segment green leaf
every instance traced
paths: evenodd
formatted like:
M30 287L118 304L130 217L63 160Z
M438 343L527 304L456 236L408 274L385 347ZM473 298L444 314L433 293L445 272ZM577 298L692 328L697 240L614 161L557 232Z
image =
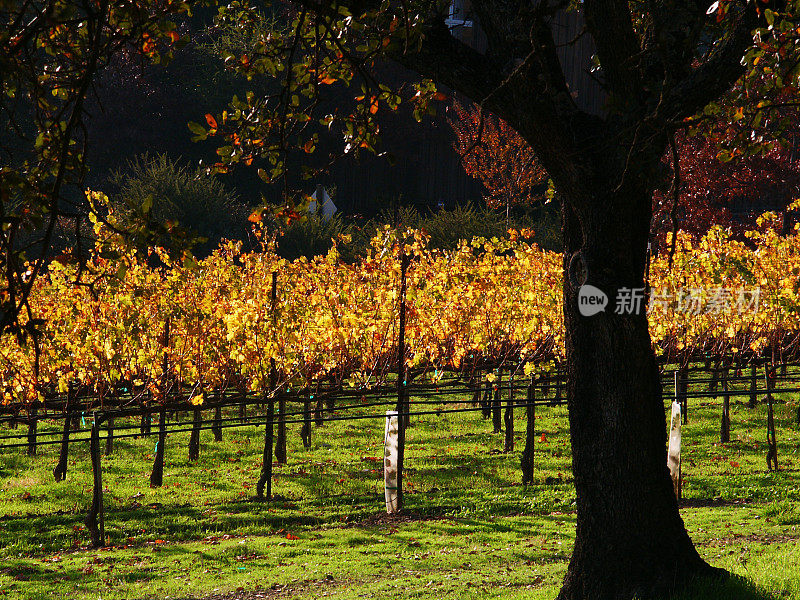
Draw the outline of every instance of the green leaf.
M190 131L195 134L195 136L192 141L199 141L207 139L207 133L205 128L201 125L197 123L193 122L189 122L187 125Z
M153 204L153 196L148 194L142 202L141 207L142 213L146 215L151 211Z

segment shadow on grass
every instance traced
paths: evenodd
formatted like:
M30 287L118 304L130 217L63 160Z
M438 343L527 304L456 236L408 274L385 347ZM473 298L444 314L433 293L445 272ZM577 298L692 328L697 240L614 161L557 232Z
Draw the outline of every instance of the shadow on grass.
M777 600L777 596L758 586L753 581L737 575L731 575L723 579L707 578L696 581L691 588L673 596L670 600Z

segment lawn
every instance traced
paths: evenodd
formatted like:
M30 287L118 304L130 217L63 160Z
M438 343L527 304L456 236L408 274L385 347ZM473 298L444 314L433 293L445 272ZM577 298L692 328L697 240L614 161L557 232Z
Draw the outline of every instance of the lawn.
M565 407L537 407L535 483L523 488L519 462L525 431L524 411L516 411L516 452L503 454L503 434L492 434L491 423L475 413L446 413L414 417L407 438L407 515L394 519L384 515L382 465L383 420L333 421L313 430L311 449L303 449L297 424L289 427L288 464L276 467L273 502L255 500L264 428L244 427L224 430L223 441L215 444L210 431L204 429L199 462L187 462L188 433L173 434L167 439L164 484L159 490L148 487L156 437L117 440L113 454L103 458L108 548L92 550L82 521L90 500L91 474L87 443L71 446L67 480L56 484L51 474L58 446L42 446L38 457L28 458L21 449L5 449L0 456L0 596L12 598L147 599L223 597L360 598L554 598L566 568L574 536L575 508ZM685 480L682 514L701 555L749 580L733 580L726 592L730 598L775 596L800 600L800 466L796 395L783 395L775 406L780 472L766 471L766 406L748 409L745 398L736 398L731 405L731 443L718 445L720 400L690 401L690 422L684 426L683 469ZM57 423L40 426L41 431L57 429Z

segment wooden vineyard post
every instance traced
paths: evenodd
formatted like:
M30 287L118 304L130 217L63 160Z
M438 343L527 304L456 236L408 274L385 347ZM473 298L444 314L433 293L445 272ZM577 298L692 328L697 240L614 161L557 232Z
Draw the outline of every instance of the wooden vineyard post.
M505 429L504 446L504 452L509 453L513 452L514 448L514 381L512 373L509 376L509 387L504 415L504 425Z
M316 394L311 395L311 399L315 399L316 395L316 402L314 404L314 420L315 426L320 427L324 426L324 400L323 396L319 394L319 382L317 384Z
M167 351L169 347L170 337L170 321L168 317L165 321L161 342L163 354L162 363L161 400L162 404L159 413L159 426L158 437L154 452L155 456L152 470L150 478L150 488L162 487L163 479L163 470L166 435L167 405L169 394L169 359ZM146 411L147 416L148 434L151 422L150 411Z
M681 405L681 411L683 422L684 424L688 423L688 366L681 366L678 371L678 400Z
M28 414L27 449L27 454L30 456L35 456L37 452L37 436L38 414L38 409L35 403L30 408Z
M384 438L384 477L385 503L387 514L394 514L400 510L398 503L398 441L399 419L396 411L386 410Z
M214 411L214 418L212 424L212 431L215 442L222 442L222 419L221 396L220 388L216 388L214 394L216 405Z
M146 412L141 415L140 424L140 435L147 437L149 437L151 433L151 414Z
M258 498L264 498L266 489L266 499L271 499L272 495L272 474L273 440L274 400L269 391L265 391L267 408L264 441L264 446L262 458L262 467L256 490Z
M162 406L159 412L159 425L158 436L155 448L155 456L152 470L150 478L150 487L153 488L161 487L163 480L164 454L165 450L167 410L165 406Z
M278 399L278 408L277 431L275 446L275 460L280 464L285 464L287 460L286 418L286 398L282 394ZM277 287L275 287L275 294L271 301L271 313L273 325L277 322ZM275 278L278 273L274 273Z
M105 455L109 456L113 453L114 439L114 417L110 415L107 419L107 435L106 440Z
M271 356L270 361L269 389L265 391L267 409L262 460L262 467L256 490L258 498L264 498L266 489L266 499L270 500L272 496L273 447L273 432L275 404L274 399L274 394L277 387L277 369L275 359ZM271 298L273 325L275 320L275 310L277 299L277 272L272 272Z
M751 367L750 383L749 396L749 408L754 409L757 403L757 365L754 361Z
M284 464L287 462L286 431L286 424L285 420L286 408L286 399L282 394L278 400L277 434L275 448L275 459L280 464Z
M723 394L723 403L720 430L720 443L728 443L730 440L730 399L728 375L728 367L723 367L720 374Z
M93 478L92 501L90 508L84 522L90 534L93 548L97 548L105 546L104 515L101 465L100 442L100 430L102 417L99 413L95 413L90 436L90 452Z
M329 417L333 417L335 409L336 401L336 393L329 393L325 399L325 410L328 413ZM337 392L342 390L341 383L338 383L336 387Z
M492 388L492 382L487 380L485 386L481 404L483 418L487 419L491 417L491 410Z
M57 464L53 471L53 474L56 482L62 481L66 478L68 459L69 440L73 394L74 388L71 381L68 387L67 398L65 408L64 422L60 447L59 459Z
M555 395L551 406L556 406L561 404L562 400L562 371L560 366L557 366L555 372Z
M672 402L670 425L668 455L668 467L672 481L676 499L681 500L682 477L681 468L681 404L677 401Z
M720 368L721 368L719 363L715 363L714 367L708 367L705 369L709 372L710 378L708 385L708 391L716 391L718 385L720 372ZM710 362L706 364L710 365Z
M767 394L768 415L767 432L767 441L768 447L766 459L768 469L778 471L778 461L776 435L774 420L773 400L772 393L776 371L774 367L770 365L765 370Z
M303 418L303 423L301 427L301 436L304 448L309 449L311 446L311 429L312 419L311 400L313 396L306 394L304 399Z
M146 411L140 416L140 435L145 437L149 437L151 433L152 418L150 413ZM151 397L151 401L153 396L152 392L148 392Z
M480 370L478 373L473 375L469 380L468 387L473 390L472 405L477 408L480 404L481 397L480 376Z
M406 354L405 339L406 317L406 276L409 260L405 253L403 246L401 245L399 312L397 355L398 359L397 372L397 398L396 409L397 417L396 490L394 512L402 512L404 499L403 488L403 474L405 437L408 414L408 405L405 394L407 372L405 361Z
M498 371L498 376L494 384L494 391L492 405L492 417L493 433L500 433L502 425L501 410L502 378L502 367Z
M535 386L533 377L527 387L526 404L526 419L527 417L525 444L521 459L522 481L523 486L533 484L534 462L535 424Z
M550 374L549 370L543 372L540 377L541 382L541 395L543 400L549 396L551 389L551 381Z
M193 411L193 421L188 450L188 460L191 462L199 459L200 449L200 433L202 425L202 412L199 406L196 406Z

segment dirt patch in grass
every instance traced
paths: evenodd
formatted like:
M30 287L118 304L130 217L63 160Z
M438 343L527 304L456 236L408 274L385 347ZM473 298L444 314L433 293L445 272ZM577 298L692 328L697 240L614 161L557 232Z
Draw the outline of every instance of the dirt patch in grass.
M292 597L300 593L308 592L313 590L314 596L319 597L323 590L327 591L339 587L351 585L355 582L348 580L335 580L331 574L326 577L318 580L311 580L284 585L276 584L270 587L248 591L241 589L223 594L215 594L199 597L187 597L178 600L262 600Z
M369 516L359 521L348 523L349 526L358 527L366 527L384 525L393 525L412 522L419 522L441 520L452 520L452 517L427 513L410 511L403 511L402 513L396 514L389 514L384 512L380 512Z

